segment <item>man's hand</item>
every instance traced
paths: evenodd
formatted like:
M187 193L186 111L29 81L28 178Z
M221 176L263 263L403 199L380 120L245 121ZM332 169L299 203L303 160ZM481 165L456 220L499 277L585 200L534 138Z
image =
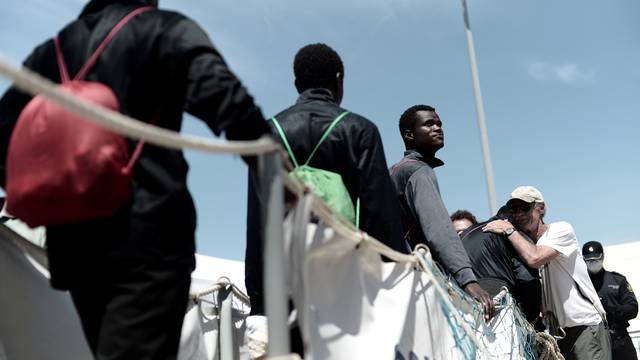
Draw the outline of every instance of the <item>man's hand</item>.
M481 303L483 307L485 315L485 321L489 321L494 315L495 309L492 298L485 290L481 288L477 282L473 282L468 284L464 288L465 292L470 295Z
M505 230L509 229L510 228L514 228L514 227L509 221L505 220L495 220L490 222L483 227L483 232L489 232L500 235L504 235Z

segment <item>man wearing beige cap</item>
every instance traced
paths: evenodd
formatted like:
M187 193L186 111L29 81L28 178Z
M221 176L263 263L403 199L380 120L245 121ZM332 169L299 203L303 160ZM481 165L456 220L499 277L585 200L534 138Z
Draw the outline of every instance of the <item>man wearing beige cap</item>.
M581 254L579 245L572 226L566 222L543 223L546 207L542 193L532 186L520 186L513 191L507 204L513 211L513 226L509 220L496 220L488 223L482 231L505 235L526 264L532 267L541 269L543 288L543 313L548 323L556 323L562 329L557 332L563 337L557 342L565 359L611 359L610 340L605 328L605 312L589 277L586 264ZM536 244L527 241L519 232L527 234Z

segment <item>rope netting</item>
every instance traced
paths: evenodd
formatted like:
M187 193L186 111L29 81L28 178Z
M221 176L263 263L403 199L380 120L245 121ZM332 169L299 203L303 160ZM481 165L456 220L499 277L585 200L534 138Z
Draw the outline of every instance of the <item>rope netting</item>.
M443 312L448 315L449 331L455 339L456 347L463 355L465 359L520 359L537 360L539 351L550 355L544 359L560 359L552 349L555 344L555 340L551 339L551 343L540 344L539 336L528 322L512 296L505 287L493 300L496 310L495 316L487 323L484 319L484 312L480 304L463 291L451 277L446 275L438 265L423 251L419 251L422 268L438 285L436 289L447 289L447 294L441 294L439 299Z

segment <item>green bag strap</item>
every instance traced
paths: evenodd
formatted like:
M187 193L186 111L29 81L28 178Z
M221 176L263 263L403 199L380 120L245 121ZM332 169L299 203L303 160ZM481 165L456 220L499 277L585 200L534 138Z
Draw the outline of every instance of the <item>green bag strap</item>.
M289 144L285 134L282 128L275 117L272 117L271 119L279 134L291 159L295 168L299 167L298 163Z
M356 221L355 225L357 229L359 229L360 217L360 199L358 196L356 203L356 208L355 221Z
M325 141L329 134L338 123L341 119L349 113L349 111L345 111L335 118L324 133L316 146L305 163L304 165L308 165L319 148L321 144Z

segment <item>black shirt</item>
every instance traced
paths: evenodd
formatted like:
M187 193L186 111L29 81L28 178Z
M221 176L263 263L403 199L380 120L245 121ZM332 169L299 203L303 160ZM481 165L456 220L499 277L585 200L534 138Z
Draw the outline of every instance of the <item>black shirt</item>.
M482 231L483 227L490 221L499 218L495 217L488 221L471 226L461 234L462 243L468 254L472 265L473 271L478 278L481 285L485 279L496 279L504 283L515 298L517 302L521 304L528 320L532 320L540 313L541 295L541 287L537 269L527 267L522 261L508 239L501 235ZM495 296L496 292L490 295Z
M632 288L624 276L616 272L603 270L597 274L590 274L590 278L606 312L608 324L610 328L620 335L627 334L627 329L630 320L636 317L638 313L638 303Z
M369 234L397 251L406 252L406 247L401 243L402 233L399 207L387 169L382 141L376 125L360 115L350 112L339 122L319 148L309 165L313 167L340 174L354 204L360 197L360 228ZM308 89L300 94L296 104L276 115L277 119L284 131L295 156L300 162L306 161L323 134L334 119L346 110L340 107L335 101L331 92L324 88ZM250 174L249 187L247 229L247 244L245 260L245 282L252 304L252 313L262 313L262 240L259 203L256 194L256 183ZM274 135L276 129L271 125Z

